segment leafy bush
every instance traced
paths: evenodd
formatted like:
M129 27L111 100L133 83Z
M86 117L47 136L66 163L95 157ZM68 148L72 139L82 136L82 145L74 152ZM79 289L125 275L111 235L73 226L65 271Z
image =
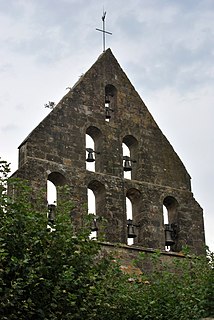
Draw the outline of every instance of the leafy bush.
M27 184L17 179L8 179L9 167L6 162L0 161L0 312L0 320L24 319L28 320L83 319L107 320L156 319L199 319L204 316L213 314L213 255L209 252L209 264L205 257L195 257L172 261L169 267L159 259L159 253L154 254L152 258L153 271L148 274L133 276L130 282L130 276L121 272L120 265L104 254L97 242L89 239L89 228L83 228L77 232L74 232L70 217L72 205L69 201L57 205L58 214L56 224L56 232L46 232L47 214L46 209L41 205L39 211L30 199L31 191ZM15 199L7 194L7 185L13 186L15 192Z

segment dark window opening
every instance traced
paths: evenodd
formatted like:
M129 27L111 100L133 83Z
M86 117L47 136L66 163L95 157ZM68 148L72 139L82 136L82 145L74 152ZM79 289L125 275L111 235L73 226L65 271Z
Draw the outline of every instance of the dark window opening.
M108 84L105 88L105 118L106 122L112 121L114 119L115 111L116 113L117 101L117 90L113 85Z

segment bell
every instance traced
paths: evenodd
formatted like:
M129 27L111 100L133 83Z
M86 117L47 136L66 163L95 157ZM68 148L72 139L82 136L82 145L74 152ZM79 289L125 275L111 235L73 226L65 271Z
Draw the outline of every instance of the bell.
M50 204L49 206L48 204L48 222L52 224L54 224L55 218L55 212L56 206L54 204Z
M127 237L130 238L135 238L136 236L135 232L134 231L134 226L131 219L128 219L127 222Z
M127 172L127 171L131 171L131 169L132 171L131 162L128 156L124 156L123 161L124 159L124 163L123 170Z
M105 104L110 104L110 100L108 95L106 95L105 100Z
M94 162L95 160L93 157L93 149L89 148L86 149L88 153L88 156L86 160L88 162Z
M165 224L165 246L171 246L175 244L175 242L172 237L173 230L172 229L170 225L169 224Z
M106 119L110 119L111 118L110 111L108 107L106 107Z

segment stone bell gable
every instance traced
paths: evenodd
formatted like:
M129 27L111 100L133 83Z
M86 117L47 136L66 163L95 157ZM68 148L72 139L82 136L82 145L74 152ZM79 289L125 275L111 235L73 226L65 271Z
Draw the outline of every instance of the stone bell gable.
M171 247L173 251L180 251L183 245L188 245L194 253L200 253L204 252L204 237L203 214L201 207L195 200L191 191L190 177L182 162L167 139L163 134L137 92L118 63L109 48L98 59L90 69L86 72L48 115L30 134L19 147L19 167L14 175L29 180L35 192L46 188L48 179L57 187L65 184L70 186L71 192L70 196L78 208L73 216L74 224L80 223L82 215L82 204L87 203L87 190L91 189L95 195L96 209L96 215L104 217L106 221L104 232L106 242L127 244L127 218L126 197L131 201L132 209L131 229L134 234L134 241L132 245L164 250L167 236L173 236ZM92 172L86 168L86 158L87 154L91 158L91 162L95 157L95 168ZM90 136L94 143L94 149L89 148L86 155L86 135ZM167 231L163 218L163 205L166 209L169 221ZM124 177L124 169L131 171L130 178ZM129 150L129 154L125 155L123 149L123 143ZM99 240L99 230L97 236Z

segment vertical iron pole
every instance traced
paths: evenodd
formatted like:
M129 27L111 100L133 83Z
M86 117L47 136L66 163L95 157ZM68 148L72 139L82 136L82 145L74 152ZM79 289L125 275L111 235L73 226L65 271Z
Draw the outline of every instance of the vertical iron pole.
M103 52L105 52L105 17L103 17Z

